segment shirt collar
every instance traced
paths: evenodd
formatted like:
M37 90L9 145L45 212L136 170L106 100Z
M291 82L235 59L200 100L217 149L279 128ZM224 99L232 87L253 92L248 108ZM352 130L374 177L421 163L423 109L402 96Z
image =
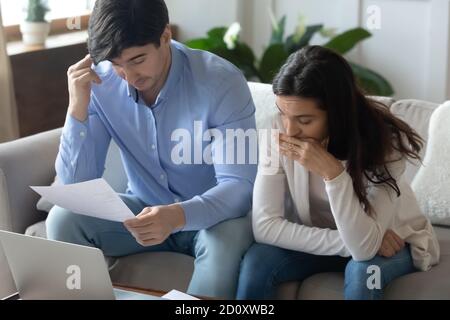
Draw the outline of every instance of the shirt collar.
M181 75L183 65L182 62L182 58L180 50L175 45L176 41L172 40L170 46L172 58L168 76L165 83L162 88L157 97L155 104L156 104L160 101L165 100L172 86L176 84ZM127 83L127 92L128 96L132 98L135 102L139 102L139 94L138 90L131 85Z

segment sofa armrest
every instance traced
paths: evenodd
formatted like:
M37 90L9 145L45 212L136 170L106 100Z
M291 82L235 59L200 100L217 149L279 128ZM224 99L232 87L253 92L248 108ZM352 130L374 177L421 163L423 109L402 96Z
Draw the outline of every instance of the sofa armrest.
M23 233L27 227L45 218L44 213L40 212L36 209L36 203L39 197L29 186L38 185L49 185L53 180L55 173L54 165L60 141L61 129L57 129L6 143L0 144L0 229Z

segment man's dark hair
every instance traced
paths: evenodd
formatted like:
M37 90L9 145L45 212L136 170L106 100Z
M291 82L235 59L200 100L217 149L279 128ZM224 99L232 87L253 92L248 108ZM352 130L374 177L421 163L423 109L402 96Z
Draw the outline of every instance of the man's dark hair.
M160 38L169 22L168 10L164 0L97 0L90 18L88 31L89 35L88 44L88 50L95 64L105 60L111 60L120 56L123 50L132 47L153 44L160 47Z

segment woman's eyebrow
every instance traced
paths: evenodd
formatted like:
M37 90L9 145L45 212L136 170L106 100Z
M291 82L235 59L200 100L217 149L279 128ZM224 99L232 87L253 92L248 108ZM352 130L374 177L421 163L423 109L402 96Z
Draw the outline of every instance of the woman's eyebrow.
M314 115L310 114L305 114L296 116L294 116L298 118L303 117L309 117L311 118L316 117ZM285 114L284 113L275 101L275 104L277 108L281 114Z

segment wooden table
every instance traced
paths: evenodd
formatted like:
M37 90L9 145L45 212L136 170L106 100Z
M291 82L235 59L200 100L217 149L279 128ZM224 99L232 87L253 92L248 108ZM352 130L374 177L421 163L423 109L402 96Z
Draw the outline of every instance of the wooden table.
M169 292L158 290L152 289L148 289L137 287L116 283L112 285L114 288L123 290L130 291L143 294L147 294L159 297L161 297L168 293ZM216 298L200 296L193 296L201 300L217 300Z
M134 292L142 294L153 295L151 296L161 297L168 293L169 292L158 290L141 288L127 285L119 284L113 284L113 288L117 289ZM7 297L0 299L1 300L19 300L20 298L19 293L15 293ZM215 300L214 298L208 297L196 297L202 300Z
M167 292L158 290L151 289L147 289L131 286L120 284L113 284L113 286L116 290L117 289L134 292L138 293L151 295L159 297L161 297L166 294L167 294Z

